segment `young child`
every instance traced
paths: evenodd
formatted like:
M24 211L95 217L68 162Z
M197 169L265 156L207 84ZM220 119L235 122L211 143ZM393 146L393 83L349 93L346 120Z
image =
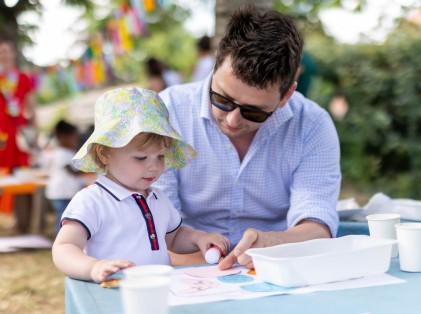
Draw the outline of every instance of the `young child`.
M52 206L56 214L55 227L56 234L59 232L61 217L65 209L74 195L84 187L84 181L81 175L83 172L77 170L72 163L72 159L79 145L79 133L77 127L63 120L60 120L56 125L54 129L54 137L56 138L58 146L54 149L48 166L49 174L49 178L46 190L46 198L49 199Z
M210 234L182 225L181 216L164 194L151 186L167 168L180 168L186 165L196 154L192 147L185 143L170 125L167 108L155 92L137 88L122 88L107 92L98 99L95 105L95 130L73 159L76 167L83 171L98 173L97 181L77 194L66 209L61 222L62 226L53 246L53 259L56 266L67 275L74 278L99 282L105 280L107 276L127 267L143 264L171 264L167 249L179 253L190 253L200 250L203 256L211 245L216 245L226 253L229 245L226 238L219 234Z

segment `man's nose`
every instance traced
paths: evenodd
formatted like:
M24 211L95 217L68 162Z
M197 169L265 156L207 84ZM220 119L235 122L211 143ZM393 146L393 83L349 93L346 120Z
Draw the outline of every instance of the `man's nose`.
M242 118L241 111L240 113L240 108L237 108L227 114L227 121L230 126L234 127L238 125Z

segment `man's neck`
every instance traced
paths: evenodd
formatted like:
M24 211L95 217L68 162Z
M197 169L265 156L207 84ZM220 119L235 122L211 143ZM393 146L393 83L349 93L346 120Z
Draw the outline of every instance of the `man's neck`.
M254 132L238 138L230 138L230 139L237 151L240 161L242 162L250 146L257 131L254 131Z

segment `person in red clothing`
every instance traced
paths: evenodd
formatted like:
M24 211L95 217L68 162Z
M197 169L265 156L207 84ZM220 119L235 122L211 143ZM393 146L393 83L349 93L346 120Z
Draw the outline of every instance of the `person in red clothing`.
M17 134L20 129L35 124L35 101L32 80L28 75L20 71L16 65L16 51L13 42L7 38L0 38L0 168L5 168L11 170L16 167L29 166L30 161L28 152L21 150L24 149L17 144ZM35 144L28 136L28 145L31 146Z

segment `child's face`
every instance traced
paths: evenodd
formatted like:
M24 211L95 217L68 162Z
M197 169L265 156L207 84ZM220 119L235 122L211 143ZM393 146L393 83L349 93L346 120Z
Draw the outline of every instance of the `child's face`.
M144 149L140 149L134 140L127 145L121 148L108 148L104 154L100 153L101 159L107 168L107 172L106 176L113 181L129 190L139 192L146 196L146 191L161 175L165 170L164 153L167 149L162 145L154 144Z

